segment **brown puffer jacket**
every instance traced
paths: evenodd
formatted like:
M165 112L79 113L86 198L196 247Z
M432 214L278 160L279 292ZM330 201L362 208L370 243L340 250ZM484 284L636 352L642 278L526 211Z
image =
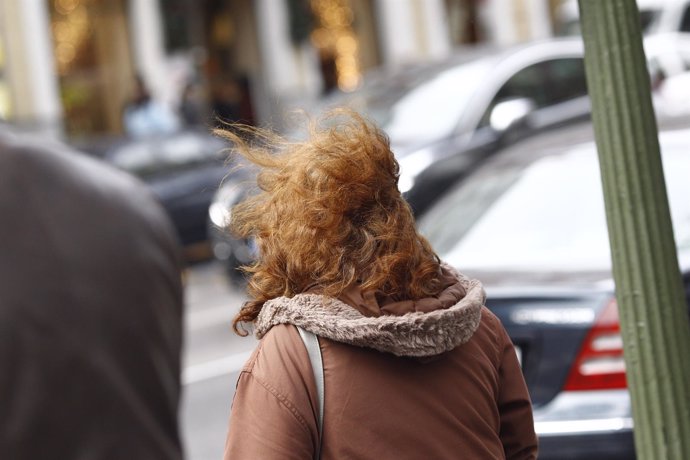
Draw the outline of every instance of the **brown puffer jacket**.
M485 298L481 283L467 279L445 268L447 277L452 280L437 298L400 302L371 295L363 295L355 288L334 299L311 293L266 302L256 324L256 333L262 340L240 375L232 409L225 459L311 459L318 448L318 397L309 358L295 325L318 335L324 364L325 396L321 459L535 459L537 450L530 400L513 346L499 320L483 306Z

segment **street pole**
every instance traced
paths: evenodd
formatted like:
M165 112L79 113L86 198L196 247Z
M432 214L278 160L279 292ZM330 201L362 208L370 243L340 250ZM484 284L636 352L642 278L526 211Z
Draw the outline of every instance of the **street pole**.
M639 15L635 0L579 0L581 22L585 46L585 62L588 87L591 96L596 140L600 161L612 255L628 382L633 406L635 447L639 459L690 459L690 328L672 228L650 92L650 80L643 51Z

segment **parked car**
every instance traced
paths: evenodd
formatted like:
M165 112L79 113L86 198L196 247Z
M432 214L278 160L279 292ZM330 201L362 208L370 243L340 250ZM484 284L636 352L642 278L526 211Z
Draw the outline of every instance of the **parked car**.
M675 32L690 32L690 0L637 0L643 34L649 34ZM580 33L578 0L566 0L559 6L556 16L556 31L558 35L574 35Z
M584 72L583 49L579 48L579 54L568 61L554 61L541 63L517 73L506 82L494 95L482 120L476 128L467 146L443 157L438 157L409 179L403 190L416 215L420 217L436 199L457 181L461 179L483 160L502 146L529 135L589 117L589 99L587 95ZM657 111L660 116L680 116L688 113L689 107L682 109L676 101L688 99L688 90L679 85L665 85L681 75L685 75L690 67L690 38L680 34L664 34L647 37L644 42ZM496 126L505 123L501 121L502 109L521 100L528 101L533 110L525 112L518 123L502 133ZM567 76L559 70L567 64L572 69ZM537 69L540 80L529 73ZM541 100L547 100L549 104L540 109ZM520 99L516 100L509 95L519 93ZM401 159L402 165L411 160Z
M494 156L435 204L419 222L420 232L427 237L442 259L466 274L484 282L488 297L487 305L503 322L520 355L524 374L534 406L535 426L540 439L540 459L633 459L634 453L630 397L626 387L625 372L600 174L591 125L556 131L532 138ZM690 128L666 131L660 136L666 180L675 233L688 299L690 305L690 164Z
M167 137L128 141L112 146L104 155L104 160L141 178L151 189L161 202L176 228L180 243L184 247L189 249L199 244L203 245L208 241L207 224L208 209L221 182L229 173L231 169L228 163L226 146L221 140L206 132L184 131Z
M475 155L467 154L468 165L482 160L483 153L495 150L498 146L537 131L587 117L589 110L582 57L582 44L580 39L562 39L527 43L505 48L481 47L460 50L453 56L443 61L412 69L412 84L401 92L397 86L392 97L383 97L379 91L370 91L361 97L354 94L344 100L336 101L363 113L383 128L390 138L392 147L401 166L400 188L403 193L411 188L418 173L430 164L460 152L482 152Z

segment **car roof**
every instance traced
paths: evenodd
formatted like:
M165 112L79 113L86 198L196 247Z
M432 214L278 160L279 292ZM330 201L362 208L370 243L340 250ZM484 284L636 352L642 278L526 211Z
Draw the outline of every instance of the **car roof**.
M555 37L524 42L507 46L486 45L477 45L469 47L462 47L457 49L449 56L440 60L430 62L430 66L434 66L438 69L448 68L478 59L492 59L498 61L505 59L514 57L527 52L541 54L551 54L555 52L561 52L565 54L569 54L575 52L582 52L583 48L583 43L581 37Z
M397 65L376 67L366 72L360 86L351 91L336 90L324 97L323 101L329 106L328 101L334 102L349 95L362 91L383 90L391 86L395 86L396 81L408 81L423 80L431 77L443 70L474 61L483 59L497 63L507 59L514 59L524 53L531 53L552 55L556 54L583 54L584 48L582 38L577 36L569 37L553 37L503 46L492 44L480 44L457 47L450 55L441 58L406 62ZM645 48L653 52L661 48L678 46L690 49L690 37L686 34L674 32L651 35L644 38Z
M540 158L556 154L566 153L587 146L595 150L594 128L591 122L583 122L562 128L549 131L545 133L532 136L502 150L496 153L493 157L486 160L477 170L477 174L501 168L532 163ZM659 131L662 138L666 132L677 131L686 132L690 141L690 117L679 117L659 121Z
M324 100L335 99L339 97L345 97L349 94L375 87L385 87L391 84L390 78L403 79L412 76L432 76L440 71L480 59L494 60L498 61L525 51L544 52L559 50L566 52L573 50L582 50L582 40L578 37L556 37L504 46L492 44L481 44L457 47L450 55L441 58L407 62L397 65L376 67L366 72L360 86L349 92L337 90L325 96Z

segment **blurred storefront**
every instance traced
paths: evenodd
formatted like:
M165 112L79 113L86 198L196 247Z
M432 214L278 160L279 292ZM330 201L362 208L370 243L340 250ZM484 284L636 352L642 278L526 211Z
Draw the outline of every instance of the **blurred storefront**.
M6 62L5 45L3 37L0 35L0 121L6 120L11 117L11 106L12 108L6 73Z
M443 0L257 0L256 7L262 65L261 85L265 96L258 105L263 120L270 120L272 125L278 124L282 117L276 116L292 108L306 106L321 95L335 89L347 91L357 88L368 69L379 66L398 66L412 61L442 57L450 52L451 45L448 39Z
M554 6L550 0L483 0L478 2L480 6L479 15L486 28L486 40L500 45L505 45L529 40L545 38L552 35L551 11Z
M486 33L481 24L479 13L479 2L472 0L445 0L445 4L447 15L450 40L453 46L457 46L478 43L484 40Z
M256 124L255 101L261 95L257 93L257 83L261 73L261 64L255 13L252 0L161 0L165 54L171 67L178 66L176 75L177 103L183 110L183 115L191 124L200 117L211 124L219 119L228 122L240 121L244 123Z
M53 64L53 53L50 34L50 21L45 0L0 0L0 37L3 47L2 70L2 85L6 86L5 111L6 118L19 129L57 136L62 132L62 106L60 102L58 87Z
M126 7L125 0L98 1L94 0L57 0L49 2L53 49L62 105L65 117L64 128L69 137L118 133L122 131L122 115L123 103L130 95L134 70L132 62L130 40L127 30Z
M303 7L304 12L294 6L301 2L292 0L288 5L293 5L290 11L293 42L299 43L300 38L304 40L309 39L309 43L316 49L319 65L322 92L328 92L337 88L347 90L355 88L361 82L362 70L380 64L380 53L376 39L375 13L371 2L351 0L317 0L311 2L311 11ZM311 28L308 35L301 36L295 23L301 12L311 15Z
M177 112L183 124L213 125L219 119L280 127L286 110L306 106L333 88L348 91L358 86L368 69L379 66L399 66L408 62L446 57L457 46L480 42L503 44L551 35L551 15L559 0L3 0L0 4L0 116L25 125L66 134L71 139L123 135L122 111L133 96L137 76L154 99Z

